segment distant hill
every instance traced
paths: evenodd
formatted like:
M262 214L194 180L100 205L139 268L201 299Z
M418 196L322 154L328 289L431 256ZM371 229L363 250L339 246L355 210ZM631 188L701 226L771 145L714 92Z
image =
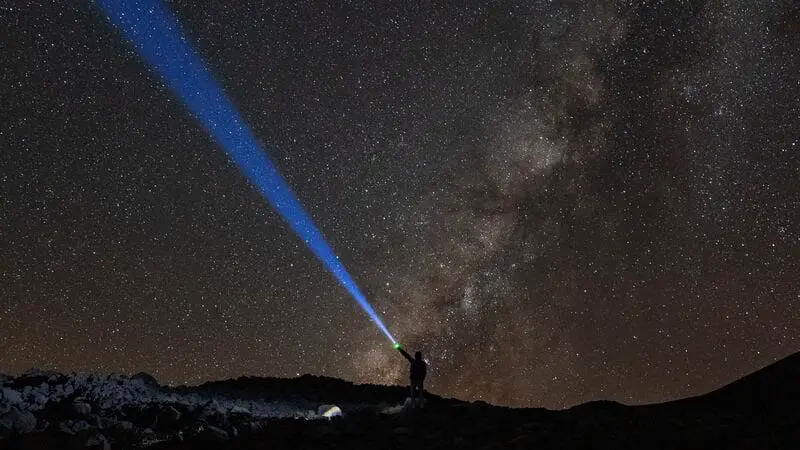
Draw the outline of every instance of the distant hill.
M708 394L683 401L687 404L695 402L712 408L756 414L797 414L800 406L800 351Z

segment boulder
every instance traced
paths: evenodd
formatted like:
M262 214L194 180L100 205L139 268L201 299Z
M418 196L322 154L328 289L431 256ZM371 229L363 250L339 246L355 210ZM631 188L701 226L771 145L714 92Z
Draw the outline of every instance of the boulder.
M211 425L206 425L200 431L198 435L202 440L219 442L226 441L231 437L228 432L218 427Z
M92 409L90 404L82 402L77 402L73 403L73 409L77 414L82 415L87 415L91 413Z
M238 405L236 405L231 408L230 413L233 414L245 414L249 415L252 413L248 409Z
M69 421L60 422L59 425L59 430L64 433L70 435L74 435L75 433L72 428L72 421L67 420Z
M70 420L66 420L59 424L59 430L64 433L70 435L74 435L92 428L90 424L84 420L80 420L74 421Z
M226 414L225 415L217 401L210 401L204 406L199 415L199 418L207 423L217 426L226 426L228 421Z
M159 416L159 422L163 424L167 424L169 425L174 424L180 420L181 414L175 407L171 406L167 406L161 410L161 414Z
M103 435L98 433L93 435L88 438L85 444L86 448L97 450L110 450L111 448L109 441Z
M22 403L22 398L21 394L17 391L9 388L0 388L0 403L15 404Z
M92 428L90 424L87 421L83 420L79 420L74 422L72 429L77 433L84 431L89 430Z
M31 412L17 408L16 406L12 406L8 412L0 416L0 435L3 435L13 433L20 434L32 432L36 429L37 420Z
M116 428L117 428L124 431L130 431L134 429L134 425L131 421L120 420L116 422Z
M144 372L140 372L131 376L131 380L138 381L142 384L146 386L155 387L159 387L158 382L155 377Z
M156 405L154 404L144 410L138 419L138 422L152 429L156 432L170 432L179 425L179 422L182 417L182 413L172 405Z

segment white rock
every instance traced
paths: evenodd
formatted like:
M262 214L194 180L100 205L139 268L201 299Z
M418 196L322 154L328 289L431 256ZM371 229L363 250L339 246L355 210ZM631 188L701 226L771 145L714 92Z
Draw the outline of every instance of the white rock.
M342 410L338 406L334 405L321 405L317 410L317 414L321 416L329 418L334 417L339 417L343 415Z

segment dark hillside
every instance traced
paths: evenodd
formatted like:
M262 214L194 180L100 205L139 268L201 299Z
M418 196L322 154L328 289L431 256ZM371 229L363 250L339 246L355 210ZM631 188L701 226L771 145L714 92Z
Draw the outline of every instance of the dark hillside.
M618 449L663 448L800 449L800 418L795 409L800 399L800 354L795 354L708 394L663 404L632 406L606 401L591 402L562 411L497 407L480 402L471 403L429 395L425 409L403 408L406 388L394 386L358 385L337 379L307 375L292 379L242 377L238 379L206 383L196 387L159 387L153 378L141 377L64 375L38 372L18 377L4 377L0 415L0 448L112 448L192 449L196 448L273 449L309 448L390 449L460 448L467 449L532 448ZM322 415L336 404L344 415L328 419Z

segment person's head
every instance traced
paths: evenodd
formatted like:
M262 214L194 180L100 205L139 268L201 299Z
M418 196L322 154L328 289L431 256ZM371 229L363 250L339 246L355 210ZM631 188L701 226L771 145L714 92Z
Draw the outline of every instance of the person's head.
M418 360L422 360L422 355L421 351L416 351L415 354L415 359Z

